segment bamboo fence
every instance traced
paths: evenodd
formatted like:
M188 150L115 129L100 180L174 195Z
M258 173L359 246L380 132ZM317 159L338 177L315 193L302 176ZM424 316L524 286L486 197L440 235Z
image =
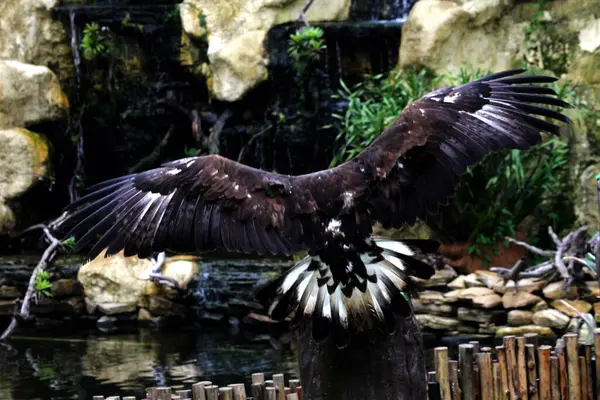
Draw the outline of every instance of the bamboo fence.
M600 400L600 328L595 333L595 344L580 344L576 333L566 334L557 340L555 346L541 345L537 334L526 334L522 336L504 336L501 344L493 347L481 347L479 342L475 341L458 345L457 360L450 359L448 346L433 348L435 368L426 375L429 400ZM276 374L266 381L264 373L253 373L250 388L251 396L247 396L246 387L242 382L220 387L209 381L194 383L189 390L176 390L166 387L152 387L146 389L146 395L142 400L302 400L302 387L298 379L289 379L286 386L284 374ZM94 396L92 400L138 400L132 396Z

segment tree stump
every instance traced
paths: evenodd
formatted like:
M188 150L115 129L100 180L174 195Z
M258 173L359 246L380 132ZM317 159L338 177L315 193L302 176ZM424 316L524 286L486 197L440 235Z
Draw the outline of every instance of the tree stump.
M426 399L426 375L421 330L415 317L412 313L408 318L397 318L395 335L389 336L376 332L353 337L346 349L338 349L330 338L318 345L312 338L309 323L303 324L298 329L297 334L299 349L300 371L304 400L353 400L357 399L400 400Z

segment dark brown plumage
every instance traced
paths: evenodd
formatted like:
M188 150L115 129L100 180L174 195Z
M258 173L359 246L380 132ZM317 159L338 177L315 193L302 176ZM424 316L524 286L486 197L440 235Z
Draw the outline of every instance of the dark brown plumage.
M107 248L108 255L124 250L125 255L149 256L156 251L197 252L220 248L228 251L276 255L308 250L309 256L285 274L261 290L258 296L275 318L284 318L292 312L312 319L315 338L322 339L332 333L339 346L347 344L352 332L379 327L393 333L392 311L406 312L409 306L401 291L410 292L410 275L428 278L434 270L413 257L417 251L434 252L438 245L427 241L394 241L370 236L372 223L379 222L385 227L400 227L423 217L449 198L460 177L489 153L506 149L527 149L541 141L540 132L558 134L559 127L537 116L568 122L565 116L544 106L567 107L552 90L531 84L555 81L551 77L516 76L522 69L494 74L458 87L448 87L437 90L410 104L393 123L366 149L352 160L334 168L299 176L280 175L249 167L217 155L188 158L171 162L155 169L110 180L88 188L91 192L69 206L58 228L77 239L76 251L93 242L89 255L93 258Z

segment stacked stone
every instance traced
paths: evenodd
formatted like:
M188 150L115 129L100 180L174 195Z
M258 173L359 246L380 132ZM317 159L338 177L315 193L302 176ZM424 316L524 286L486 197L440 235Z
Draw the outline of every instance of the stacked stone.
M578 317L579 313L595 315L596 321L600 321L600 308L598 282L590 277L588 281L568 286L563 280L551 282L534 278L526 278L518 280L516 287L513 281L506 282L496 273L484 269L468 275L458 275L451 267L447 267L437 272L431 279L419 282L421 287L419 300L413 301L415 311L424 331L432 331L446 335L475 334L495 335L500 337L508 335L522 335L526 333L536 333L541 336L550 337L564 333L587 329L587 325Z

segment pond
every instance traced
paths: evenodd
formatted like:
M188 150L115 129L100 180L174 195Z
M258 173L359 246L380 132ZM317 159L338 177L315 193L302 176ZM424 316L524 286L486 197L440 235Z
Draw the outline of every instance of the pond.
M95 395L142 396L146 387L166 385L176 389L190 388L191 384L201 380L210 380L219 386L237 382L248 384L252 372L264 372L266 376L275 373L298 376L295 352L290 343L264 335L249 337L239 334L230 334L225 330L200 332L192 330L151 331L142 330L109 334L94 331L73 333L62 332L47 336L32 332L19 331L9 340L8 344L0 347L0 398L4 400L37 400L90 399Z

